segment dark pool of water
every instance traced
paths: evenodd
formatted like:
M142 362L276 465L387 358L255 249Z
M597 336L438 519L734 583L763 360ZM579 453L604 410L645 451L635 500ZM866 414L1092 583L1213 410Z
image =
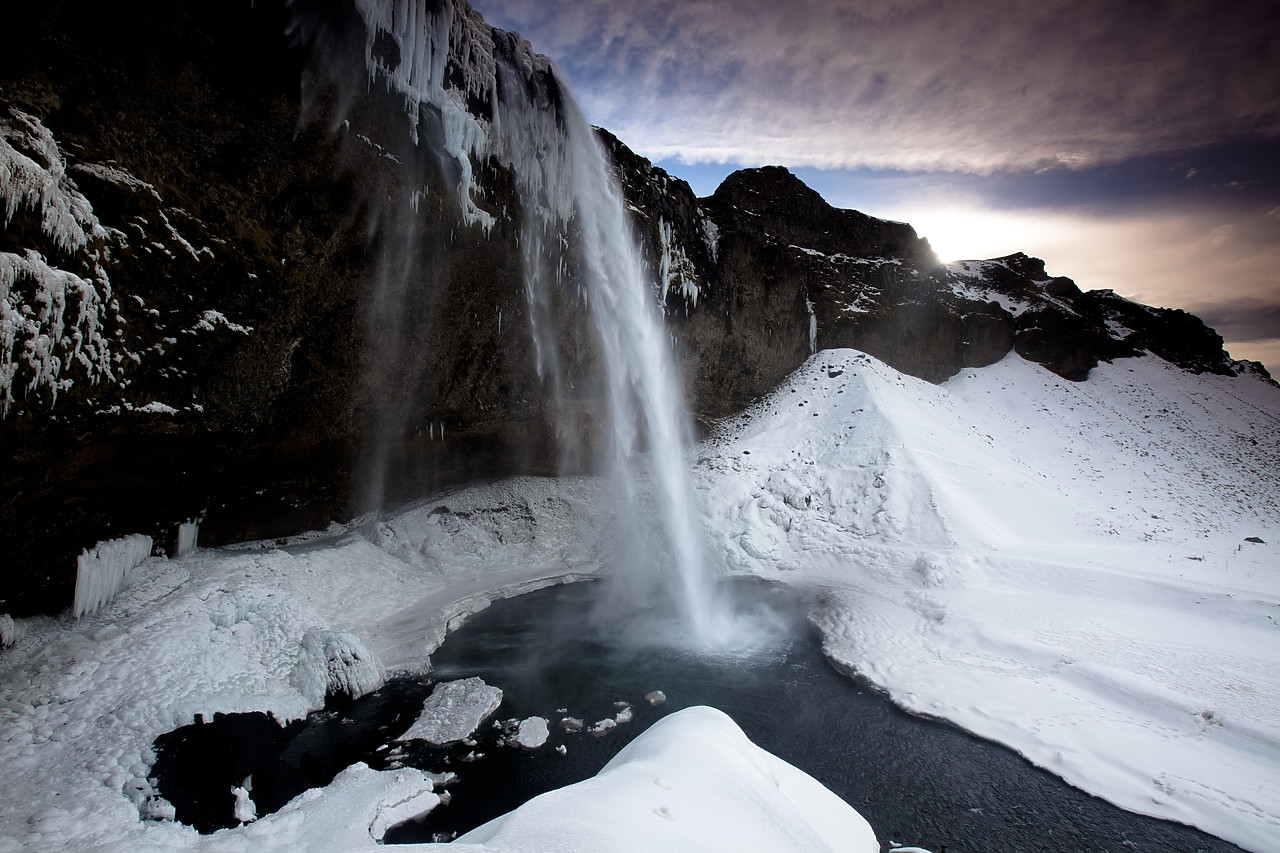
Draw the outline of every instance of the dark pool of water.
M836 673L821 655L820 637L799 618L803 604L784 591L757 585L740 587L742 594L789 614L792 627L787 642L753 656L705 656L662 648L621 648L589 618L594 585L578 583L496 603L455 632L435 655L431 679L394 681L376 694L281 728L262 715L230 715L158 738L155 772L161 794L175 805L179 819L205 832L233 824L231 787L253 774L253 798L260 816L276 809L307 787L326 784L339 770L360 759L381 770L394 761L432 771L456 772L450 802L417 821L392 829L386 842L429 841L469 830L543 792L590 777L624 746L660 717L691 705L711 705L728 713L755 743L814 776L867 817L887 851L891 843L925 847L937 853L1004 851L1170 851L1225 853L1240 848L1186 827L1128 813L1071 787L1001 746L971 736L952 726L907 715L865 683ZM551 740L533 752L498 744L501 732L485 724L472 745L433 749L419 741L402 750L382 748L413 722L434 682L476 675L505 691L496 719L541 716L553 721ZM598 737L563 730L559 708L589 724L619 713L618 701L630 703L633 719ZM652 706L643 697L654 689L664 691L667 701Z

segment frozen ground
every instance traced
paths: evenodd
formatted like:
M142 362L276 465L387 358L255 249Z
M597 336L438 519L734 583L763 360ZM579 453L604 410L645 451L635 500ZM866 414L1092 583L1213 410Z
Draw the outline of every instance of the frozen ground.
M824 588L818 621L834 661L869 676L909 709L944 717L1014 748L1081 787L1136 811L1186 821L1258 852L1280 846L1280 554L1280 391L1252 377L1189 376L1152 357L1101 365L1087 384L1069 383L1015 357L932 387L852 351L821 352L785 386L700 448L696 472L711 548L724 569ZM4 622L4 636L15 644L0 654L0 850L57 845L100 850L196 849L221 850L345 849L373 845L386 827L435 803L431 779L410 769L379 774L358 765L272 816L209 836L138 813L164 814L146 780L154 736L218 711L266 710L290 719L320 705L326 688L370 690L389 672L420 670L452 620L521 590L599 573L609 536L597 520L598 486L588 479L522 479L454 491L394 515L288 541L146 561L130 574L118 596L95 615ZM545 803L485 835L489 849L532 850L528 825L552 827ZM624 767L568 794L577 808L600 809L615 794L635 805L635 788L602 781L629 778ZM730 746L722 759L773 766L745 747ZM670 759L657 747L645 762Z

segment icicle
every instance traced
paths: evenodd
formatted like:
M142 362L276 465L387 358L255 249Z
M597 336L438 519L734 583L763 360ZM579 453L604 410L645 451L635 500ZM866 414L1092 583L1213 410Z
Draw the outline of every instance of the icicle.
M77 618L87 613L95 612L103 605L112 600L122 586L128 573L150 555L153 542L149 536L135 534L118 539L100 542L91 549L85 550L77 560L77 578L74 601L74 614Z
M195 551L197 547L199 524L199 519L192 519L180 524L178 529L176 546L174 554L175 559L187 556Z

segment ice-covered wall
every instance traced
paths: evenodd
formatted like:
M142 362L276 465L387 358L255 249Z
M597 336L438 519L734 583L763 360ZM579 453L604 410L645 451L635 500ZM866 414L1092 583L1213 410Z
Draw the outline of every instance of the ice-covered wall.
M15 400L35 392L47 392L53 401L78 378L92 383L114 378L106 321L115 316L110 283L102 265L108 233L95 216L91 205L68 175L66 161L52 134L34 117L15 109L8 118L0 119L0 198L6 230L20 210L35 212L52 258L30 248L18 252L0 251L0 417L7 416ZM70 262L81 268L77 273L58 265Z
M685 305L685 313L696 307L700 293L700 289L696 271L693 264L676 238L673 225L660 216L658 221L659 249L659 278L662 300L665 306L669 292L674 291L679 294Z

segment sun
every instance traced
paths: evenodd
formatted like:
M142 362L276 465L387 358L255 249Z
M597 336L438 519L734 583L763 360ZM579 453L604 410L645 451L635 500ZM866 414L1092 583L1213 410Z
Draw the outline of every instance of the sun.
M912 224L918 235L927 239L939 258L945 262L999 257L1021 251L1044 242L1046 225L1036 217L1023 213L954 207L938 207L895 211L895 218L900 218Z

